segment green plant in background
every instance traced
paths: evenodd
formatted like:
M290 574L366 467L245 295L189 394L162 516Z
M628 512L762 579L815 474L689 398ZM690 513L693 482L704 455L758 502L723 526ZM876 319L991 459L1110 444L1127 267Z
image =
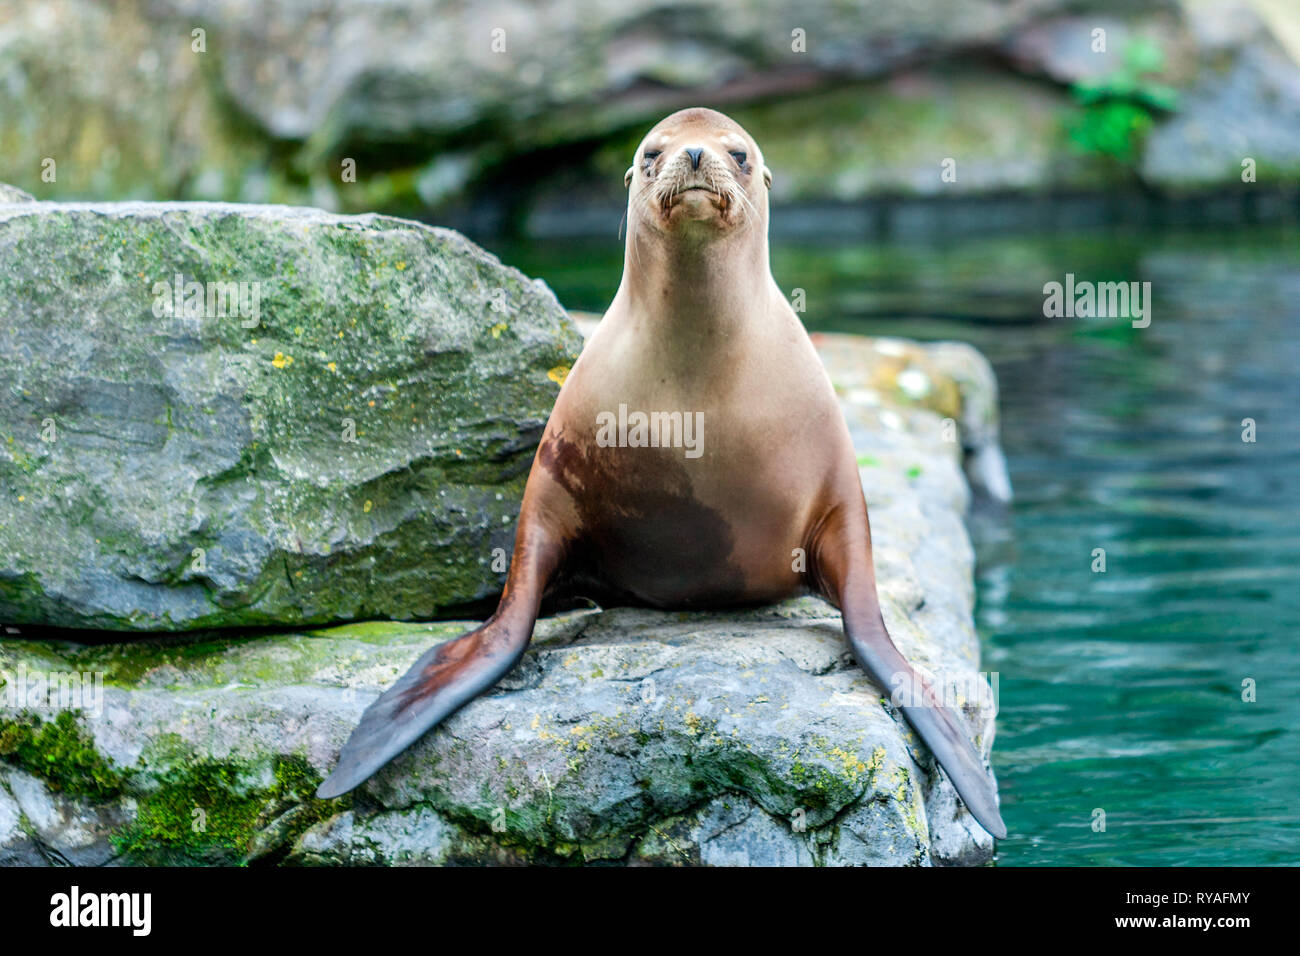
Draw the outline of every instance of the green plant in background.
M1146 136L1159 113L1177 109L1178 93L1171 87L1153 80L1164 68L1164 52L1156 42L1146 38L1135 38L1124 49L1121 67L1100 79L1079 81L1070 90L1082 109L1069 129L1070 140L1083 152L1108 157L1124 165L1132 165L1136 160Z

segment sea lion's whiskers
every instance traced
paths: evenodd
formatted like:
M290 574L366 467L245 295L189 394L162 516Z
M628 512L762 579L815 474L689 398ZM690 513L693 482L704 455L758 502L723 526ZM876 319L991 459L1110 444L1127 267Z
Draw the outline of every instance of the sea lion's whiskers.
M759 219L757 210L741 185L733 179L727 186L727 194L729 202L736 202L738 213L739 225L743 226L746 231L753 229L756 225Z

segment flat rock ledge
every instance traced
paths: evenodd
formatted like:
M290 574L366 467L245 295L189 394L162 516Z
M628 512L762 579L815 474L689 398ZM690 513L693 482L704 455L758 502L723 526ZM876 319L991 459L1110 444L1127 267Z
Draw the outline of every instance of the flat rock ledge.
M636 609L582 610L543 620L524 660L493 692L461 710L356 793L335 802L311 796L368 702L431 644L457 636L473 622L357 623L323 629L202 639L154 636L137 643L96 646L16 639L0 640L0 864L80 863L463 864L577 863L639 865L979 865L992 859L993 841L957 802L954 790L881 691L851 662L834 608L803 597L775 607L739 613L663 613ZM818 343L851 424L870 510L885 618L903 653L948 686L965 689L961 711L986 758L993 743L993 708L977 704L983 682L973 618L973 552L962 521L972 496L962 468L979 459L987 488L1010 494L996 447L996 385L985 359L967 346L819 335Z

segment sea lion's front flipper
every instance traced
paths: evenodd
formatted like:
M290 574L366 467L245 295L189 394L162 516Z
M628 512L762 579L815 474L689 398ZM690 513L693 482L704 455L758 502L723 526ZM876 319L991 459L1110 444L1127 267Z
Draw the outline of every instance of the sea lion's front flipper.
M319 798L334 798L358 786L451 713L492 687L521 657L530 639L544 589L559 563L561 548L558 541L536 525L520 528L508 580L500 603L491 618L473 631L428 650L400 679L369 706L342 749L337 766L316 792Z
M855 501L850 507L840 506L822 524L809 552L813 556L811 582L816 590L841 609L846 634L856 660L885 691L904 686L912 696L912 704L898 707L920 737L928 745L974 818L997 839L1005 838L1007 831L999 811L996 790L979 756L953 712L941 705L931 686L918 675L895 646L886 629L877 596L865 504L859 513Z

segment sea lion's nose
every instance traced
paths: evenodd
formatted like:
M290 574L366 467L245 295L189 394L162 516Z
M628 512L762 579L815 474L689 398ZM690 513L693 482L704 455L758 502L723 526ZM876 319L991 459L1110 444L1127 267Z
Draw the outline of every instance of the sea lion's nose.
M687 148L683 151L690 157L693 170L698 170L700 161L703 151L701 147L695 147L691 148Z

